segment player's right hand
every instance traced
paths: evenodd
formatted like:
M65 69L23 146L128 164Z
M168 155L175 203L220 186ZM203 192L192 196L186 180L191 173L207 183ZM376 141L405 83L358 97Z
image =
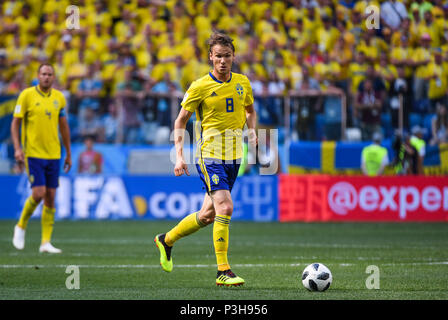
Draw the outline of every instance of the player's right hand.
M188 166L183 159L176 161L176 164L174 170L175 176L181 176L185 171L185 174L189 176L190 174L188 170Z
M16 150L15 151L14 156L18 166L19 170L22 172L24 168L24 154L22 149L18 149Z

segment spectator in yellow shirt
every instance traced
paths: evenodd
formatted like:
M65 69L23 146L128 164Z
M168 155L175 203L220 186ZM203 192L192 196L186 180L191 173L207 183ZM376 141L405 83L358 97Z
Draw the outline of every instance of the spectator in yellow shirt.
M67 66L67 80L69 88L69 90L71 94L75 94L77 92L79 85L80 82L87 74L88 67L85 61L85 53L83 50L79 50L78 53L78 58L75 63L71 64L72 65Z
M285 84L288 89L290 88L289 79L289 75L290 71L288 67L285 66L285 64L283 56L279 53L278 52L275 56L274 64L275 66L274 70L273 70L276 75L276 78L285 83Z
M382 52L380 56L379 63L375 65L375 70L378 75L382 78L387 92L389 91L390 87L394 80L398 77L398 73L396 67L392 64L389 63L389 60L386 52Z
M102 26L103 30L103 31L107 31L112 25L112 16L108 9L108 7L106 6L104 1L95 1L94 4L94 11L89 13L87 17L87 18L89 29L94 27L96 24L100 24Z
M417 28L418 32L418 36L421 37L425 34L429 34L431 38L431 47L439 47L441 42L442 30L439 29L439 25L434 21L433 16L431 11L425 11L424 15L424 19L420 22Z
M357 52L356 55L356 60L349 65L349 75L350 75L349 79L350 85L349 87L351 96L354 97L358 89L359 84L365 79L366 75L367 68L368 66L366 62L365 55L363 52Z
M341 35L337 41L333 49L329 54L330 60L338 63L340 67L340 71L339 76L337 80L337 85L347 91L348 89L349 68L350 64L353 59L353 52L350 45L347 44L343 35Z
M411 28L410 30L411 21L409 17L406 17L406 18L402 20L399 29L392 32L391 39L390 45L393 47L397 47L400 46L402 36L410 37L411 35Z
M336 82L340 78L341 68L338 62L334 61L330 61L329 55L328 51L324 51L322 54L323 61L316 64L314 68L314 76L319 82L322 90L325 90Z
M244 17L241 14L238 7L235 2L227 2L226 5L227 5L228 13L220 18L218 23L217 25L219 29L227 31L227 32L232 34L236 34L239 27L240 26L244 25L245 21Z
M39 18L35 14L31 14L31 7L29 4L25 3L21 9L21 13L18 17L14 19L14 23L16 26L24 41L28 45L32 45L36 39L36 32L39 25Z
M421 23L423 20L420 14L419 10L418 5L416 6L411 6L410 19L411 19L410 28L410 34L409 36L411 41L410 45L413 46L418 46L420 43L420 38L421 36L418 28Z
M361 39L362 34L365 32L363 24L364 22L361 12L355 9L352 12L351 19L347 26L347 30L352 33L355 39L355 41L354 45L357 45Z
M387 44L380 38L375 35L375 29L371 29L366 31L362 34L362 39L359 43L357 47L357 51L363 51L365 55L367 60L371 63L376 63L379 59L380 52L388 50Z
M293 28L295 24L298 19L302 19L304 15L304 9L302 6L302 1L300 0L289 0L288 3L288 7L285 11L283 17L283 21L286 27L289 28Z
M86 43L86 45L88 49L93 51L97 56L101 56L106 50L107 52L107 45L111 38L111 36L107 31L102 25L100 22L96 23L94 29L87 34Z
M132 36L135 32L136 27L135 23L133 19L133 13L127 10L123 10L121 14L121 20L118 21L114 26L114 28L113 33L119 43L126 42L126 40ZM133 34L132 30L134 30Z
M303 18L298 18L294 27L290 28L289 32L289 36L294 39L295 39L295 45L297 50L302 52L306 55L309 53L310 49L309 49L312 42L314 42L314 35L313 30L309 29L305 29L304 27Z
M413 65L415 69L414 78L414 84L413 88L414 92L414 97L416 101L423 99L427 97L427 90L428 84L426 80L427 72L427 67L431 60L431 54L430 50L431 42L431 36L428 34L423 34L421 37L421 46L416 48L413 55Z
M305 67L304 60L304 55L302 51L297 51L296 54L296 61L292 65L290 68L290 85L292 90L297 90L302 82L303 78L303 68Z
M355 38L354 34L348 31L347 28L347 22L343 20L337 20L336 22L336 26L339 31L340 37L339 35L339 39L342 37L344 41L345 45L345 47L349 48L350 53L351 51L350 60L351 60L352 55L353 57L352 50L353 46L354 48L355 42Z
M399 46L392 48L390 55L390 62L396 67L403 67L406 79L409 81L412 79L413 75L413 49L409 45L409 37L406 35L401 35ZM408 87L411 87L411 83L408 83Z
M323 25L317 29L316 34L316 39L318 43L319 49L322 52L327 51L331 51L340 34L339 30L334 26L333 26L331 18L327 14L323 14L321 18Z
M428 96L432 110L435 110L437 103L445 103L447 94L448 84L448 67L446 63L443 63L443 58L441 50L438 48L433 50L434 61L430 63L427 67L427 74L425 80L429 81Z
M173 30L175 40L178 42L182 41L187 35L189 28L191 24L191 20L190 18L186 13L186 11L182 2L178 1L175 5L173 10L173 14L171 18L172 24L172 32Z

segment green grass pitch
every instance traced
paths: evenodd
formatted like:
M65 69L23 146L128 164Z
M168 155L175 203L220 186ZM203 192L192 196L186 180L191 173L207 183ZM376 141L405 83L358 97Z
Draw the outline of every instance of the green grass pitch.
M26 245L24 251L16 251L11 242L15 220L0 220L0 300L13 299L128 299L175 300L246 299L250 300L379 299L448 299L448 224L407 223L275 223L231 222L229 258L233 271L245 279L246 285L236 288L222 288L215 285L216 268L211 226L179 241L173 249L174 270L170 273L165 273L160 269L158 252L153 242L154 236L170 229L177 221L56 221L52 243L64 251L59 255L39 254L38 250L40 239L40 220L31 220L27 232ZM300 277L305 265L318 261L329 267L333 275L333 282L328 291L321 293L308 292L301 284ZM66 268L71 264L79 267L80 290L69 290L66 286ZM379 289L366 289L366 268L370 265L379 266Z

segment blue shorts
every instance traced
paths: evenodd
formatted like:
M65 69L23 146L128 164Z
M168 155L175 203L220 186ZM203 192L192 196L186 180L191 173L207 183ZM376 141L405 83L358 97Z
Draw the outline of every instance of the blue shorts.
M26 159L27 165L28 177L32 187L39 186L45 186L48 188L57 188L59 179L60 167L60 159L42 159L29 157Z
M226 162L222 160L210 159L204 159L199 161L196 165L199 175L201 179L204 184L208 194L213 191L218 190L227 190L231 191L238 175L239 168L240 164L240 160L233 160L232 163Z

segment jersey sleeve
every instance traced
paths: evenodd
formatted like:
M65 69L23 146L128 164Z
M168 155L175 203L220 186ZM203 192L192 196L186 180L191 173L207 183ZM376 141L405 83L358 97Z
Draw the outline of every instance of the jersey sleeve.
M249 80L246 76L245 79L246 80L244 83L245 90L247 91L246 97L244 103L244 105L245 107L250 105L254 103L254 99L251 85Z
M199 104L200 104L201 98L200 88L197 82L196 81L191 84L191 85L185 94L183 99L181 103L181 106L186 110L190 112L194 113Z
M15 107L13 116L19 118L23 118L26 112L26 95L27 97L26 91L22 91L19 96Z
M66 111L66 100L63 94L61 94L60 97L60 102L61 106L59 110L59 117L63 117L67 116Z

